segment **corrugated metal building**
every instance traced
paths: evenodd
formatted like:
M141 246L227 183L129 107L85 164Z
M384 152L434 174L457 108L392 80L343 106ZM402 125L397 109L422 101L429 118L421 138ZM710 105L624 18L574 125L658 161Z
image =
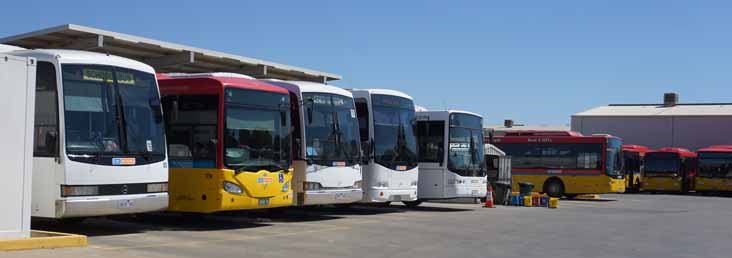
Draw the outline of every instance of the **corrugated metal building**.
M612 104L607 106L597 107L571 116L571 129L586 134L604 133L618 136L622 138L626 144L636 144L655 148L671 146L688 148L694 150L711 145L726 144L732 144L732 103L678 103L678 96L674 93L667 93L664 97L664 104Z

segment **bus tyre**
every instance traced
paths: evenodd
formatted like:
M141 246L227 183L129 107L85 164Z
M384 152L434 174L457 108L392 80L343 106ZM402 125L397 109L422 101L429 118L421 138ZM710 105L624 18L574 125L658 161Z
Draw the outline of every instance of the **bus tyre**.
M388 207L389 207L391 203L392 202L386 201L388 202L378 203L374 204L378 207L383 207L381 208Z
M544 192L551 197L559 198L563 196L564 194L564 186L561 180L554 178L547 180L544 184Z
M351 203L343 203L339 204L335 204L334 206L339 209L349 209L353 208L353 204Z
M71 218L64 218L59 220L60 223L68 225L78 225L83 223L86 219L87 218L81 217L75 217Z
M413 201L403 201L403 204L409 208L414 208L420 205L423 201L421 200L417 200Z

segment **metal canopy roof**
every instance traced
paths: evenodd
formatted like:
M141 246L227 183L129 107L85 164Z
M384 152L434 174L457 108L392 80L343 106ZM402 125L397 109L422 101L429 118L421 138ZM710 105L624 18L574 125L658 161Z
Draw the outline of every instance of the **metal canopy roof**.
M67 24L59 26L4 38L0 38L0 44L5 44L28 48L51 48L85 50L111 54L126 57L146 63L154 67L157 72L167 73L171 72L190 73L227 72L240 73L259 78L272 78L288 80L299 80L319 82L324 83L328 81L343 79L340 75L333 74L269 62L257 59L155 40L136 36L72 24Z

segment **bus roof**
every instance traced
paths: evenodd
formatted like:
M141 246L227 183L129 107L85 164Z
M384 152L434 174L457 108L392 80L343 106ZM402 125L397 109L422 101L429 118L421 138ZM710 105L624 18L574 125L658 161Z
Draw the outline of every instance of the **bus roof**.
M732 152L732 145L714 145L710 146L697 150L697 152Z
M660 148L648 151L647 153L676 153L684 157L696 157L696 153L689 150L685 148L677 147L662 147L664 148Z
M501 136L494 136L492 140L496 143L524 143L539 144L544 143L548 144L557 143L565 144L574 143L606 143L610 139L621 139L611 135L589 135L589 136L573 131L566 131L550 130L542 131L538 130L528 131L523 131L506 131L506 134ZM485 136L485 140L488 141L490 136Z
M634 145L628 144L626 145L622 145L622 150L624 151L635 152L644 153L649 151L650 150L648 147L639 145Z
M504 136L561 136L580 137L585 135L575 131L569 131L543 130L508 130L504 132ZM595 136L600 136L598 135L592 135Z
M86 64L107 65L127 68L150 73L155 73L154 69L150 66L144 63L123 57L94 52L74 50L52 49L33 49L31 50L17 50L6 53L8 54L18 56L33 57L41 61L47 61L58 60L59 63L76 64Z
M414 99L409 95L400 91L393 90L389 89L357 89L353 88L355 89L346 89L348 90L355 94L361 92L365 92L369 94L372 94L387 95L400 97L412 100Z
M180 94L184 95L189 94L218 93L224 87L229 87L259 91L287 94L288 92L286 89L256 80L238 76L233 76L237 74L212 73L214 74L158 74L158 80L161 92L172 94Z
M300 97L302 93L328 93L340 95L348 97L353 99L353 94L347 90L337 87L329 85L319 83L304 81L286 81L274 79L263 79L262 82L284 88L290 91L296 93Z
M427 111L417 111L417 113L428 114L441 114L439 113L446 114L463 114L470 115L478 117L483 118L483 116L476 113L471 112L467 111L459 110L431 110Z

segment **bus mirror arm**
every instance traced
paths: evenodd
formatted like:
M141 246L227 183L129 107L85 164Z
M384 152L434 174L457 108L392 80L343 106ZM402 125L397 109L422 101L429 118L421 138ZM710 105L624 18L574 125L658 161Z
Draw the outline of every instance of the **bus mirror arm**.
M179 112L179 104L177 99L175 99L171 101L171 106L172 106L170 110L171 110L170 115L171 121L176 121L178 120Z
M441 147L438 151L439 163L438 161L439 167L443 167L444 163L444 150L442 150Z
M375 158L375 142L373 138L371 138L369 144L369 159L371 159Z
M58 141L57 133L54 131L49 131L47 132L46 133L46 145L49 150L51 150L54 155L54 158L55 162L60 164L59 146Z

